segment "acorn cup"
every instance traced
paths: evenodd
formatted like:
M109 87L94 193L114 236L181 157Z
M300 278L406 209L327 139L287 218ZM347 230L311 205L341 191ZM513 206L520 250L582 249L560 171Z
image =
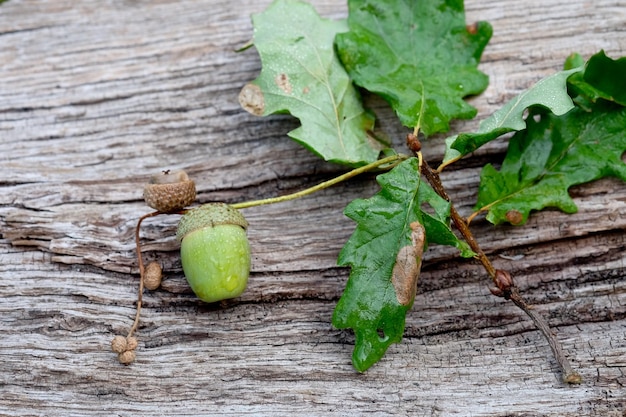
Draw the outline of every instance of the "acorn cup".
M237 297L246 289L251 264L250 249L246 233L248 223L238 210L224 203L211 203L190 210L182 216L178 226L177 238L181 243L181 261L185 276L194 293L204 302L214 302Z
M184 171L172 171L167 170L152 176L149 183L144 188L144 199L147 205L162 213L173 213L181 210L195 201L196 195L195 184Z

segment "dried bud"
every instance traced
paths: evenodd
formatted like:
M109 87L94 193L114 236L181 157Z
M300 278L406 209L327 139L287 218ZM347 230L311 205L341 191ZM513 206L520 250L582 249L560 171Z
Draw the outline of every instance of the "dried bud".
M120 363L127 365L133 362L136 358L136 354L135 350L128 350L123 352L118 355L118 359Z
M137 338L132 336L126 339L127 341L127 346L126 350L134 350L137 348L138 344Z
M492 294L493 295L499 297L504 297L504 292L499 289L496 287L490 287L489 290Z
M421 149L421 143L418 138L417 136L412 133L408 133L407 136L406 140L407 146L412 152L416 153L420 151Z
M127 339L124 337L119 335L114 337L111 343L111 347L112 351L119 354L127 350Z
M159 263L155 262L150 262L146 267L144 273L144 285L146 289L151 290L156 290L160 286L162 279L162 269Z
M508 272L503 270L496 270L495 281L497 286L500 290L505 292L510 291L514 284L512 278Z

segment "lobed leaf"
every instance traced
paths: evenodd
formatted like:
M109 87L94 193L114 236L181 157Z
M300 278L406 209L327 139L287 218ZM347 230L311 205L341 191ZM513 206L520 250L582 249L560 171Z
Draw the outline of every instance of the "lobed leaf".
M474 255L465 242L460 241L451 230L449 216L450 204L438 196L428 184L421 182L417 158L410 158L389 172L378 176L377 180L381 187L380 192L368 199L356 199L345 208L345 215L357 222L357 228L339 254L338 265L351 266L351 273L345 290L334 311L332 322L336 328L353 328L355 333L355 348L353 354L353 367L362 372L381 359L390 344L400 342L403 336L406 313L412 305L415 293L407 290L413 283L399 286L394 277L400 263L411 265L411 270L415 269L408 254L420 255L428 242L452 245L460 249L463 256L470 257ZM425 239L420 242L416 237L421 226L425 232Z
M615 102L626 107L626 57L614 60L606 56L603 50L591 57L585 66L584 71L573 75L568 79L568 83L573 93L582 97L585 101L595 102L599 99L602 99Z
M277 0L265 11L253 16L254 42L262 61L262 71L258 78L244 87L239 97L242 107L251 113L259 116L288 112L301 121L301 127L289 132L289 136L326 160L352 166L364 165L377 159L381 146L369 134L374 124L374 117L362 107L359 94L335 54L333 42L336 34L347 30L346 22L322 19L309 4L292 0Z
M626 108L605 102L596 104L590 112L577 107L561 117L550 113L534 114L527 118L527 129L516 133L510 141L508 150L499 172L490 163L482 169L476 210L488 211L487 218L490 222L497 224L508 221L514 224L524 224L531 210L540 210L546 207L555 207L567 213L577 212L577 207L567 192L571 186L585 183L609 176L614 176L626 181L626 165L621 158L626 149Z
M573 74L581 72L582 68L578 68L562 71L541 80L532 87L517 96L480 123L478 131L474 133L464 133L446 138L446 149L442 165L445 166L474 151L485 144L508 132L526 129L526 124L524 120L524 114L527 109L534 106L541 106L558 115L564 114L573 108L574 104L567 91L567 79Z
M339 57L356 84L372 92L379 94L389 102L405 126L414 127L419 123L422 131L425 135L449 130L449 120L456 118L470 119L476 115L476 109L462 99L467 96L480 93L487 87L488 77L477 69L482 52L492 34L492 27L487 22L480 22L471 27L466 27L463 0L434 0L426 1L404 0L393 0L382 2L375 0L349 0L349 32L337 34L336 40ZM424 114L420 122L420 111L423 106Z

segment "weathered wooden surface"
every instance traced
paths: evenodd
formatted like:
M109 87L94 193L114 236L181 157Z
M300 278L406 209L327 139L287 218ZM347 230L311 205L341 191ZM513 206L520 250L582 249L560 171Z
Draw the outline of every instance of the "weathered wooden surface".
M626 416L626 185L610 178L572 191L580 212L569 216L552 210L534 215L527 226L494 228L478 220L473 229L498 266L511 270L525 295L547 316L585 382L574 388L562 384L546 343L519 309L488 294L488 282L478 265L456 259L454 251L431 247L403 343L391 347L385 359L363 375L351 369L352 333L333 329L329 319L349 273L335 264L337 253L355 226L340 213L349 200L377 192L371 175L299 201L246 210L253 249L253 269L249 289L240 299L217 306L198 303L183 280L173 235L176 218L149 219L143 231L147 258L157 258L168 271L162 290L145 294L137 362L128 367L118 364L108 345L114 334L127 332L134 314L137 274L132 231L137 218L148 211L141 201L141 189L148 176L163 169L185 168L198 183L200 201L239 201L282 194L309 186L340 172L340 168L321 161L284 136L296 124L287 117L255 118L239 109L237 91L257 74L261 66L255 51L232 52L251 37L249 14L263 10L270 1L112 0L11 0L0 7L0 286L0 415L219 415L604 416ZM467 21L489 20L495 29L480 68L492 79L487 92L472 100L482 119L515 94L559 69L568 54L577 50L587 57L603 47L611 57L626 55L626 4L620 1L544 0L467 0ZM504 144L497 141L443 176L461 212L468 214L474 200L480 164L501 158ZM404 131L379 101L374 101L383 125L401 147ZM313 2L325 17L344 17L344 2L321 0ZM429 144L428 157L436 162L442 151L441 138ZM478 120L453 124L456 131L476 128Z

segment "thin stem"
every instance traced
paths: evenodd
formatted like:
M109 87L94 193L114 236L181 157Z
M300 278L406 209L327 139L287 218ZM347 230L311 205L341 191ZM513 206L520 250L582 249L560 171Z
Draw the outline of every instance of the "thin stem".
M367 165L355 169L332 179L321 183L317 185L301 191L283 196L245 202L239 203L231 204L232 208L240 209L263 205L283 202L292 200L309 195L315 192L319 191L356 176L387 164L407 159L406 155L397 154L376 161Z
M141 224L145 219L159 215L164 213L157 211L155 212L149 213L139 218L137 225L135 229L135 236L136 250L137 256L140 275L140 279L137 302L137 307L135 319L133 324L129 332L127 337L131 337L137 328L139 323L140 314L142 306L142 298L144 287L144 267L141 250L140 237L139 233Z
M440 164L436 171L436 172L441 173L446 167L459 160L463 157L461 156L457 156L459 157L456 157Z
M493 281L497 284L495 279L496 275L496 270L475 239L469 228L469 226L456 210L445 190L438 174L438 173L431 168L426 161L423 161L422 166L422 172L437 193L439 195L447 201L450 202L450 210L451 218L456 227L469 245L472 250L476 253L476 257L481 263Z
M424 105L425 101L424 92L424 86L422 80L420 80L421 90L421 100L420 109L418 113L418 120L415 127L414 126L413 134L415 138L417 138L419 131L421 127L422 118L424 113Z
M490 291L495 295L509 299L530 318L546 339L561 370L563 377L563 381L569 384L579 384L583 381L581 375L572 368L559 341L552 332L545 318L523 299L508 272L496 269L482 250L473 236L466 221L457 212L454 205L450 203L450 211L452 220L459 231L470 246L496 286ZM432 170L425 160L421 162L421 170L437 194L449 202L450 199L445 190L437 172Z
M470 216L468 216L466 221L468 225L473 221L473 219L482 211L479 211L481 210L473 212Z
M572 368L563 350L562 346L551 330L548 323L540 313L535 310L532 306L527 303L519 293L519 289L513 286L509 297L511 301L528 315L536 326L541 332L547 340L555 358L561 369L563 381L569 384L580 384L582 381L582 376Z

